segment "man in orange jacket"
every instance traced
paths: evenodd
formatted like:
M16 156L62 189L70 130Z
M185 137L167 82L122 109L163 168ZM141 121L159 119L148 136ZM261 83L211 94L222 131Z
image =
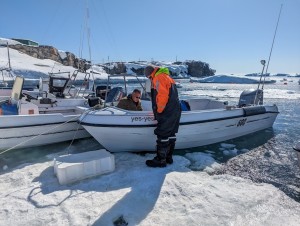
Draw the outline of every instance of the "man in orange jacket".
M153 160L147 160L146 165L150 167L166 167L166 164L172 164L173 160L172 156L175 148L176 136L175 134L178 132L180 118L181 116L181 109L179 100L178 93L175 82L170 76L168 68L161 67L157 67L150 65L145 68L144 72L145 76L151 80L151 91L152 107L155 118L157 121L157 126L154 132L157 137L157 143L156 150L157 154Z

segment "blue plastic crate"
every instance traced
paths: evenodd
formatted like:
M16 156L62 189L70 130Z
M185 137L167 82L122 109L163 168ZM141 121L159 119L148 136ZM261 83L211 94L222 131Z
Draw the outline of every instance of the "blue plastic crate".
M5 115L18 115L18 108L16 104L5 103L1 105L2 110L2 114Z

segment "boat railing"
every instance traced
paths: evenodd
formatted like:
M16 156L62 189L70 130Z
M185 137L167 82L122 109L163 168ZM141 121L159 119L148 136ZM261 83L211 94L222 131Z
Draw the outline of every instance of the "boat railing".
M146 86L142 83L146 80L143 80L136 75L131 74L127 74L123 73L125 74L117 74L109 75L107 81L106 90L111 90L110 87L112 87L113 82L111 81L115 78L122 78L122 82L124 83L124 89L123 94L122 96L119 94L117 92L115 96L118 95L118 98L111 98L115 101L107 101L108 96L110 91L105 93L104 104L104 106L112 106L116 104L113 102L118 102L120 98L124 96L128 95L128 82L129 84L128 77L129 79L131 78L137 82L140 86L142 90L142 93L145 93L145 95L150 97L146 90ZM132 82L131 80L130 82Z
M53 93L57 97L64 97L65 95L70 96L74 98L80 97L84 97L86 95L90 95L94 93L90 86L89 88L90 78L90 73L86 72L81 72L85 74L79 85L78 84L77 76L80 71L76 70L72 73L72 76L70 72L57 72L53 73L53 72L49 73L49 81L47 82L49 86L49 93Z

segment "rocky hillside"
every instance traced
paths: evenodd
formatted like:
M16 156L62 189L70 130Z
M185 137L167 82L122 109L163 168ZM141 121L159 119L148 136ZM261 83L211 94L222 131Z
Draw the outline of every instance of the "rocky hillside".
M17 50L30 56L40 59L50 59L62 64L66 66L71 66L75 68L79 68L80 70L84 71L90 68L90 62L84 59L80 59L76 57L73 53L60 51L54 47L45 45L35 46L31 46L20 44L10 44L9 47L13 49ZM172 77L182 78L187 77L202 77L214 75L216 71L210 68L209 64L204 62L193 60L188 60L183 62L151 62L150 63L155 65L160 66L164 66L169 68ZM133 73L139 75L143 75L144 68L149 62L141 61L137 61L135 62L115 62L98 65L102 67L108 74Z
M177 62L173 62L171 63L154 61L150 63L154 65L168 67L170 71L172 77L176 77L179 78L192 76L193 77L201 77L210 76L215 74L215 70L211 69L207 63L199 61L189 60L191 61ZM149 62L141 61L134 62L129 62L125 63L121 62L110 63L99 65L103 67L106 72L110 74L133 73L139 75L143 75L144 67L149 64Z
M28 55L39 59L50 59L62 64L66 66L71 66L75 68L78 68L82 70L85 70L89 68L89 62L84 59L80 59L76 57L73 53L69 52L63 52L58 50L54 47L45 45L41 45L37 47L35 46L30 46L19 44L15 44L17 45L9 45L10 48L15 49Z

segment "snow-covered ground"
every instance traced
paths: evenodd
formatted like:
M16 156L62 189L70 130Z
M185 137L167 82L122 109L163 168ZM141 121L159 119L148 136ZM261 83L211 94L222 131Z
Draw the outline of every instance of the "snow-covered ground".
M116 168L114 172L88 179L66 186L59 185L58 181L53 172L53 159L55 155L48 156L49 161L27 165L22 165L11 171L0 175L0 197L1 201L0 214L0 225L112 225L118 220L122 222L122 218L129 225L296 225L300 225L300 204L289 198L282 192L270 184L259 184L242 178L226 175L210 175L213 170L222 166L217 163L207 154L189 153L184 156L175 156L173 165L169 165L165 168L148 168L144 163L146 159L153 158L150 154L144 156L128 153L115 154L116 162ZM202 171L193 171L189 168L197 169Z

